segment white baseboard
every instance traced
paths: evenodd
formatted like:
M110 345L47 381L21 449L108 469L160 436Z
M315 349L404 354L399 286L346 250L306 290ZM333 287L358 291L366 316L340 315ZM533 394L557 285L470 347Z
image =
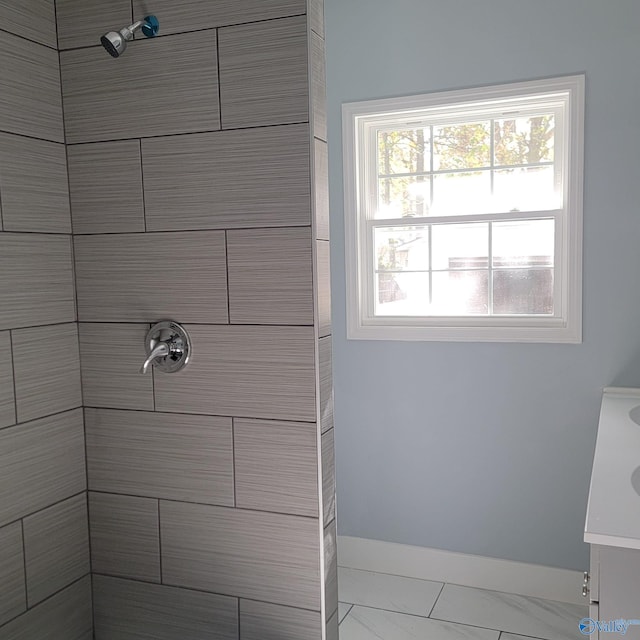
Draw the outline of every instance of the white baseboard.
M581 596L583 576L581 572L493 558L346 536L337 536L338 566L415 578L456 584L570 603L588 605L587 600Z

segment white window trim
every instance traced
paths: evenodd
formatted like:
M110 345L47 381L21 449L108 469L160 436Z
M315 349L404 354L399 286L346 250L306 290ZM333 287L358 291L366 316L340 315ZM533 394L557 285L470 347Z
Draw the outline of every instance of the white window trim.
M347 318L347 338L352 339L380 340L577 343L582 342L582 237L585 77L578 75L503 85L404 97L343 104L343 136ZM554 99L563 98L566 106L563 136L564 197L565 201L563 223L556 226L556 247L561 248L562 262L556 266L562 273L554 280L565 285L559 296L562 308L559 317L416 317L373 317L368 310L367 281L371 268L364 264L364 252L361 247L366 238L364 217L361 212L359 185L367 181L358 145L367 122L379 121L385 117L396 120L400 112L407 118L426 111L436 114L440 108L450 113L453 104L462 112L492 105L507 98L547 96Z

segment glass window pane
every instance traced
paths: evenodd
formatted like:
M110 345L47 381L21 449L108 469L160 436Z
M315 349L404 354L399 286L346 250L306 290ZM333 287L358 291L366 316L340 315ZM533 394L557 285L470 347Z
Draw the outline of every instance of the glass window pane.
M376 265L376 270L429 270L429 244L428 227L406 227L402 228L374 228L374 242Z
M434 225L432 229L432 244L433 258L432 269L437 270L468 269L476 268L488 269L488 223L473 223L468 224Z
M394 315L405 316L422 316L429 315L429 273L376 273L376 305L375 314L386 316Z
M554 146L555 120L553 114L542 116L494 120L494 156L496 165L510 165L531 164L554 160Z
M378 206L374 216L378 219L425 216L429 214L430 192L430 181L428 177L412 177L386 178L379 180L378 199Z
M460 124L434 127L433 132L434 170L438 171L443 170L488 167L490 163L490 122L473 122Z
M430 128L421 128L387 131L378 131L378 175L384 175L403 173L419 173L430 171Z
M481 171L483 172L438 174L434 176L433 199L430 213L435 216L444 216L487 212L491 210L491 180L489 171Z
M433 272L433 298L431 315L450 315L455 316L478 315L486 315L488 311L488 271L452 271L448 272Z
M524 220L520 221L499 222L493 223L492 235L493 257L493 264L494 268L507 267L529 267L554 266L554 235L555 231L554 220Z
M493 314L523 315L552 315L554 311L553 304L553 268L543 269L501 269L493 272Z
M550 166L538 167L514 169L504 169L496 171L494 175L494 208L495 212L508 211L541 211L561 208L561 194L555 190L554 168Z

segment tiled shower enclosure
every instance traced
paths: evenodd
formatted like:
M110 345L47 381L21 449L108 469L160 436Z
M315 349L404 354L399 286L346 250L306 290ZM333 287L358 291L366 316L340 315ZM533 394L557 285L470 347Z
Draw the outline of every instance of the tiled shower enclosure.
M326 128L322 2L315 0L0 0L0 629L0 640L129 640L336 640L337 619ZM145 356L144 337L151 324L167 318L185 324L193 343L193 361L180 374L138 373ZM101 35L152 13L160 18L160 37L134 40L122 57L113 60L98 43Z

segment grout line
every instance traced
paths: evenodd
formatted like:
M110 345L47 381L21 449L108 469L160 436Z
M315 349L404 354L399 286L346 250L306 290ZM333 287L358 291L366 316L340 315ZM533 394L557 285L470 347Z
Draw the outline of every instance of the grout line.
M23 557L24 581L26 610L28 611L30 609L29 602L29 595L27 581L27 562L26 545L24 525L24 518L20 520Z
M241 627L241 598L237 596L237 636L238 638L242 638Z
M236 461L236 456L235 433L235 421L233 417L231 420L232 450L232 455L233 475L232 479L233 483L233 495L234 507L237 507L237 485L236 478L237 480Z
M181 136L193 136L207 134L217 134L264 129L281 127L289 127L305 125L311 125L307 120L282 123L257 125L253 126L207 129L192 131L186 131L174 133L167 133L159 135L121 137L91 140L85 140L77 142L67 142L68 145L75 146L104 143L105 142L118 142L131 141L140 139L145 140L159 140ZM22 134L13 134L16 135L22 135L25 137L33 137ZM39 140L44 140L41 138L35 138ZM5 133L13 133L9 131Z
M24 330L42 328L62 326L75 324L78 322L73 320L68 320L70 321L38 325L34 325L19 327L13 327L10 329L4 329L4 331L20 331ZM223 326L229 326L227 325L220 325ZM126 324L125 322L121 324Z
M86 573L53 593L37 603L30 609L28 609L13 617L5 621L0 627L0 631L14 621L25 615L30 611L36 610L50 600L78 583L88 577L91 579L92 575L91 573Z
M46 48L52 51L59 52L57 48L57 32L56 35L56 46L49 45L26 36L21 34L16 33L0 27L0 32L5 33L29 42Z
M352 604L339 601L338 609L337 613L338 617L338 627L340 627L342 623L346 620L355 605ZM342 604L348 606L348 609L346 614L341 618L340 617L340 604Z
M145 232L150 234L169 233L173 235L177 233L198 233L214 231L219 231L219 232L231 230L244 231L255 231L268 230L279 231L305 229L311 229L311 224L304 224L296 225L288 224L277 226L246 226L236 227L232 226L218 227L211 227L195 229L190 228L178 229L157 229ZM110 231L108 232L100 232L78 233L75 237L87 237L102 236L107 237L128 235L127 236L139 235L138 236L145 234L144 231L132 232L126 232ZM48 235L69 235L61 233L44 232ZM4 232L7 233L30 233L34 234L43 232ZM327 240L321 239L317 239L317 242L330 242Z
M182 322L186 326L191 326L199 328L226 328L230 327L241 328L262 328L266 329L285 328L297 328L308 329L314 326L310 324L265 324L243 323L234 323L230 324L226 323L198 322ZM85 324L98 324L121 325L149 325L149 322L132 320L112 320L108 321L100 320L87 320L81 319L78 323ZM21 327L14 330L52 326L64 324L73 324L74 320L62 323L56 323L49 325L38 325L27 327ZM332 334L329 334L318 339L330 338Z
M162 551L161 514L161 501L158 497L157 501L158 517L158 550L159 566L159 570L160 584L164 584L163 569L162 557L163 557Z
M95 411L111 411L134 413L155 413L170 416L198 416L211 418L236 419L253 420L263 422L283 422L307 424L312 425L316 424L316 420L305 420L281 418L269 418L252 416L232 415L223 415L212 413L190 413L186 411L157 411L151 412L147 409L122 408L114 407L86 406L83 409L91 409ZM11 428L19 425L12 425L4 429ZM75 410L81 407L77 407L71 410ZM68 410L58 413L64 413Z
M11 371L13 387L14 405L14 415L15 425L9 425L3 428L9 428L19 424L18 419L18 400L16 380L15 369L15 361L13 345L13 330L8 330L9 339L9 343L10 351L9 355L11 364Z
M427 617L431 617L431 615L433 612L439 599L443 592L446 583L443 582L438 594L427 616Z
M2 129L0 126L0 133L11 136L44 142L48 142L52 144L64 145L67 143L63 140L60 140L42 137L27 134L6 129Z
M86 493L86 489L81 491L73 494L55 502L37 510L23 515L18 518L9 522L3 523L1 528L14 524L31 517L51 508L58 506L64 502L77 498L81 496Z
M25 427L36 422L41 421L60 416L64 414L84 409L82 405L79 405L70 409L66 409L61 411L25 421L21 422L16 422L15 424L0 428L0 434L4 431L8 431L17 427Z
M228 230L224 229L225 239L225 268L226 286L227 320L228 324L231 324L230 307L230 292L229 269L229 247Z
M229 504L209 503L200 502L192 500L179 499L146 495L142 495L128 492L127 493L96 489L90 489L90 493L136 498L151 500L158 500L162 502L173 503L230 510L239 511L246 513L265 514L279 515L297 518L302 518L306 520L318 520L318 516L311 516L294 513L278 511L271 511L262 509L237 507Z
M2 234L7 237L12 236L19 236L17 235L26 236L39 236L50 237L52 236L62 238L71 238L72 234L68 232L33 231L25 230L26 231L7 230L2 230Z
M143 214L144 232L147 232L148 228L147 226L146 211L145 183L144 178L144 167L142 145L142 140L140 137L139 141L140 163L141 177L142 199L143 210Z
M161 586L176 588L181 590L199 593L204 593L212 595L218 595L232 598L238 601L238 605L240 600L265 604L271 604L293 610L300 611L319 613L319 609L311 609L274 602L241 596L236 594L202 589L194 587L190 587L180 584L163 583ZM159 583L138 578L132 578L120 575L99 572L93 575L100 577L148 585L157 586Z
M253 20L241 22L236 22L197 29L183 30L168 33L160 32L154 39L198 33L217 30L232 27L245 26L273 22L280 20L294 18L308 15L305 12L285 15L259 20ZM59 50L62 52L76 51L99 48L100 44L94 44L90 45L84 45L64 48ZM137 39L133 41L142 43L148 41L148 39ZM136 20L135 19L132 12L132 20ZM34 41L37 44L41 44Z
M220 128L222 131L223 127L223 115L222 111L221 88L222 83L221 78L220 55L220 30L216 28L216 63L218 91L219 122Z
M356 606L360 608L387 612L409 617L442 622L463 627L493 631L499 633L516 633L512 631L505 632L499 629L488 627L483 627L465 622L441 618L433 618L420 614L412 613L404 611L400 611L367 605L361 604L352 604L352 609ZM536 638L532 638L532 640L541 640ZM519 636L523 634L515 634Z

